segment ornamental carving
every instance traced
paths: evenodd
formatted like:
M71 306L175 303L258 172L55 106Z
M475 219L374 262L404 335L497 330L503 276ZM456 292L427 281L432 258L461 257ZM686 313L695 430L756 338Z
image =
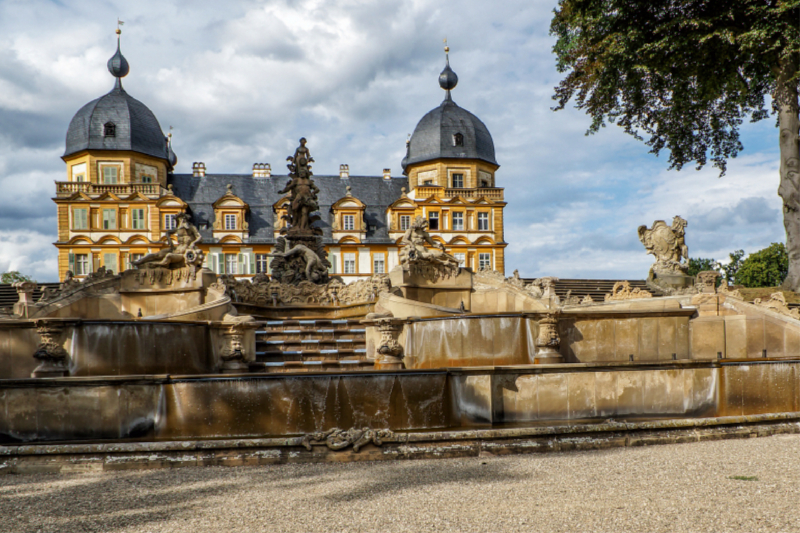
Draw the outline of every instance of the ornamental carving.
M685 243L685 228L688 222L679 216L675 216L670 227L662 220L655 221L650 229L643 225L638 228L639 238L649 254L655 255L656 263L650 269L656 274L679 275L685 275L688 268L688 248Z
M727 297L739 299L743 299L741 292L737 289L731 289L726 280L724 280L717 289L718 293Z
M558 324L558 317L552 313L539 320L538 324L539 328L539 332L534 344L536 348L535 358L537 363L559 363L563 361L562 357L559 350L560 346L560 339L557 328Z
M33 355L34 358L40 361L39 366L32 372L31 377L59 377L68 375L67 360L69 355L62 345L60 340L63 330L61 324L56 322L44 320L35 320L36 329L41 341Z
M352 445L354 452L358 452L360 448L367 444L372 443L378 446L382 445L384 440L391 440L395 439L395 434L390 430L374 430L366 427L361 429L352 428L348 430L344 430L336 428L323 432L318 432L305 435L300 442L307 450L311 451L313 445L326 445L329 449L337 451L342 450Z
M216 285L232 298L232 302L263 306L274 305L349 305L374 301L383 293L389 292L391 285L387 274L377 274L368 279L360 280L346 285L336 277L323 286L306 281L293 285L271 280L264 274L256 274L251 281L237 279L232 276L219 276Z
M222 361L222 373L247 372L248 366L245 361L246 355L246 351L244 347L244 338L246 330L239 322L230 326L223 334L226 341L227 345L220 357Z
M638 288L631 288L629 281L621 281L615 283L612 289L612 294L605 294L605 302L636 299L651 298L654 296L649 292Z
M46 287L37 303L45 303L60 298L69 296L81 290L88 288L95 283L114 278L116 275L110 270L108 270L103 266L96 271L88 274L82 282L75 278L72 271L67 271L65 277L64 281L60 283L58 288Z
M760 298L754 299L753 303L757 306L766 308L786 316L796 319L800 319L800 309L796 308L789 308L784 295L781 291L771 294L770 298L764 301Z
M440 280L457 276L459 272L459 263L456 258L445 252L444 245L433 240L427 231L428 223L423 217L417 216L401 239L400 262L403 269L414 275L418 275L434 283Z
M284 237L279 237L273 252L266 255L276 258L271 263L272 278L284 284L298 285L303 282L309 282L322 285L328 282L328 270L331 266L320 235L310 235L303 237L296 237L288 240Z
M388 317L390 318L380 318L376 320L378 330L381 334L380 346L378 348L377 353L383 356L381 363L401 363L403 354L403 346L399 343L398 338L403 328L404 320Z
M696 277L696 286L699 291L705 293L716 293L716 285L717 279L721 277L719 273L715 271L700 271Z
M132 263L138 268L154 269L159 268L175 269L188 267L190 279L195 279L197 270L201 269L205 254L196 245L203 239L196 227L189 222L191 217L186 213L179 213L176 217L177 227L166 231L166 238L167 247L156 252L148 254ZM171 235L176 235L177 245L172 240Z

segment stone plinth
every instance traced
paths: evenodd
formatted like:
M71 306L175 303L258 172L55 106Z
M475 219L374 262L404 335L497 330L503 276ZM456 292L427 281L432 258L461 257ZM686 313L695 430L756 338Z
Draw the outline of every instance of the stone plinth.
M173 269L157 267L127 270L121 274L120 293L122 311L136 317L171 314L206 304L207 289L216 281L216 274L207 269L202 269L192 276L188 267Z
M668 289L682 289L692 287L695 283L694 277L679 273L675 274L670 274L651 272L648 281L656 285L656 286Z
M404 297L411 300L456 309L462 306L468 311L471 307L471 296L473 283L471 271L461 268L457 276L440 279L434 282L424 277L405 270L399 266L393 269L389 274L392 286L400 289Z

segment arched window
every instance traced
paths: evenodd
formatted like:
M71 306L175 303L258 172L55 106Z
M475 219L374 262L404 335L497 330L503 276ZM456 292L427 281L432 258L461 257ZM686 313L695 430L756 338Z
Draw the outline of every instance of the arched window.
M107 122L104 126L104 136L107 137L115 137L116 129L115 124L112 122Z
M459 133L455 133L453 136L453 146L463 146L464 144L464 138L463 134Z

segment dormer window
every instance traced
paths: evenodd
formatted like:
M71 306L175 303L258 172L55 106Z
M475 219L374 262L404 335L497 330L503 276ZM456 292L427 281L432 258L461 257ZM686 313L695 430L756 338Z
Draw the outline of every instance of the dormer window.
M453 146L457 147L465 145L464 144L464 138L463 134L459 133L455 133L453 136Z
M115 137L116 133L116 127L114 123L112 122L107 122L104 126L104 137Z

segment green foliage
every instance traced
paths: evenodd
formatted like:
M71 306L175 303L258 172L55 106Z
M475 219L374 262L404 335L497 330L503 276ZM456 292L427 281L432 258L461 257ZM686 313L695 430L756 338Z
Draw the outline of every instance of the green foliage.
M739 140L739 129L745 117L754 122L767 118L766 97L784 94L777 81L781 72L788 72L787 85L797 85L797 54L800 49L799 0L768 1L760 0L715 1L701 0L652 0L637 2L613 0L559 0L551 26L551 33L558 38L554 47L559 71L567 75L555 89L556 109L562 109L571 100L593 118L588 133L594 133L607 122L615 123L639 140L644 140L656 155L664 148L670 151L669 167L679 169L693 161L700 169L710 160L724 174L727 159L736 156L743 148Z
M695 277L700 271L717 271L719 268L719 263L715 259L701 258L689 258L688 263L688 268L687 275Z
M725 272L725 279L729 284L733 284L735 281L736 275L742 264L745 253L744 250L739 249L729 254L730 262L724 265L720 264L720 268Z
M756 476L751 476L735 475L733 476L729 476L729 479L733 480L746 481L758 481L758 477Z
M735 284L747 287L775 287L780 285L788 274L788 257L783 243L774 243L766 248L751 254L743 261L735 276Z
M27 281L36 281L26 275L24 275L17 271L11 271L0 274L0 283L8 284L13 283Z

